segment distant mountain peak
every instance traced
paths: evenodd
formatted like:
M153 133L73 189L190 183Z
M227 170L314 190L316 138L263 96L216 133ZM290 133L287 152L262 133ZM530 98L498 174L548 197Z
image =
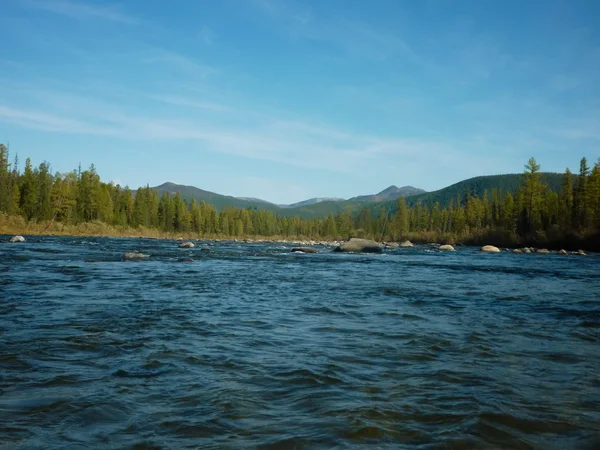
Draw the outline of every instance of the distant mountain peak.
M346 200L342 198L330 197L317 197L287 205L278 205L282 208L294 208L311 205L324 202L331 201L342 201Z
M394 200L400 197L409 197L409 196L421 194L426 192L425 190L417 188L410 186L404 186L399 189L396 185L392 185L376 194L359 196L351 198L350 200L359 201L377 202L384 201Z

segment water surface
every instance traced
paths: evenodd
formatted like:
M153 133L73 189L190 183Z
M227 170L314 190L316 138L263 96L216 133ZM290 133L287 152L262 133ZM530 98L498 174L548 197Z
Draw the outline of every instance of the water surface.
M179 249L175 241L142 239L31 237L25 244L0 244L0 448L357 448L372 443L378 448L535 449L600 448L600 256L485 254L463 246L456 253L439 253L425 246L370 255L320 254L292 254L288 245L208 242L209 249ZM141 262L121 262L122 254L138 250L151 257Z

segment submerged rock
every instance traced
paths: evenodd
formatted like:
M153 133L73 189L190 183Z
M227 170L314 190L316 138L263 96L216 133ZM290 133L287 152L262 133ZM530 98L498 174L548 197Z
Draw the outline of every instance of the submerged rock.
M128 252L123 255L122 260L127 261L143 260L144 259L149 258L149 256L138 252Z
M204 247L200 249L201 252L205 252L207 253L211 252L211 249L207 247Z
M408 240L405 241L400 244L401 247L414 247L413 243Z
M191 258L182 258L178 259L178 262L183 262L188 263L193 262L193 259Z
M378 253L382 252L382 246L378 243L374 241L365 239L355 238L351 238L350 240L342 244L333 250L339 252L371 253Z
M495 253L499 253L500 251L500 249L494 246L490 245L486 245L481 248L481 251L484 252Z
M446 244L447 245L443 245L439 246L439 250L444 251L455 251L455 249L452 245Z
M12 237L10 240L11 243L18 243L25 242L25 238L22 236L19 235Z
M179 245L180 248L194 248L195 246L195 244L191 242L184 242Z
M304 253L318 253L318 250L310 247L295 247L291 249L291 252Z

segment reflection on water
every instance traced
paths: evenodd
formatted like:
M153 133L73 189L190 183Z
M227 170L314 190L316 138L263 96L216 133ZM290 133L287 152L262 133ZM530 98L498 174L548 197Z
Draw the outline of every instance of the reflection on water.
M600 256L484 254L462 247L455 253L438 253L423 247L391 251L382 255L292 254L281 244L208 243L211 250L179 249L174 241L130 239L41 237L22 244L0 244L0 443L11 448L182 448L350 448L374 443L379 448L505 448L530 449L600 448ZM151 256L143 262L122 262L121 255L136 250Z

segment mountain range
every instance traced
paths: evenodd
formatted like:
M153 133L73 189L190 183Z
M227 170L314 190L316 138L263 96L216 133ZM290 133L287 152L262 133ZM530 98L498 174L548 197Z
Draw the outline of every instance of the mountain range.
M345 200L338 198L325 197L313 198L287 205L280 205L256 198L227 196L204 190L191 186L181 185L169 182L153 188L161 194L166 192L172 196L179 192L183 199L190 201L194 199L198 202L203 201L214 206L219 210L228 207L259 209L270 211L281 216L299 216L305 218L322 217L342 211L348 211L355 212L365 207L378 210L382 207L389 210L395 210L396 200L401 196L405 197L408 204L413 205L419 202L426 204L439 203L442 208L452 200L456 200L457 196L464 198L467 193L476 196L481 196L486 191L490 194L494 188L502 195L507 192L514 193L522 183L522 174L507 174L503 175L481 176L468 179L439 190L430 192L410 186L406 186L399 188L393 185L376 194L362 195ZM544 173L543 178L545 182L552 191L556 192L560 191L564 175L555 173Z

